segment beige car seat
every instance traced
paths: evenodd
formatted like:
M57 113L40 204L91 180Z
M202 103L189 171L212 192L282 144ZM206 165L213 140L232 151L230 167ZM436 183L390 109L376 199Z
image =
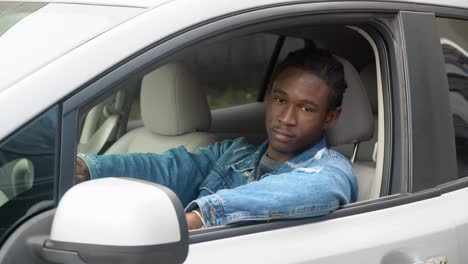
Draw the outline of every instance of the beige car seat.
M8 198L3 192L3 191L0 190L0 207L7 202L8 202L9 199Z
M194 152L200 147L215 143L215 137L207 132L211 122L211 116L206 97L198 81L186 65L179 63L169 63L146 75L143 79L141 89L141 110L143 127L132 130L119 139L105 154L109 154L145 152L150 153L161 153L171 148L183 146L190 152Z
M34 167L33 163L29 160L25 158L21 158L9 162L5 164L0 167L0 204L4 203L18 195L30 189L34 182Z
M378 197L378 194L374 195L372 191L376 177L375 172L375 163L367 161L359 161L356 157L358 156L359 144L369 140L373 137L374 131L374 119L369 99L364 85L361 80L359 75L355 68L346 60L338 58L344 67L345 77L348 87L344 94L342 108L342 113L336 124L332 128L327 131L327 142L329 146L340 151L339 147L350 144L354 147L350 157L355 173L358 179L358 201L366 200Z
M108 111L107 109L112 108L115 97L119 97L119 93L95 106L88 113L84 122L80 139L78 146L78 153L98 154L102 151L107 141L109 141L116 128L117 128L120 116L116 111Z

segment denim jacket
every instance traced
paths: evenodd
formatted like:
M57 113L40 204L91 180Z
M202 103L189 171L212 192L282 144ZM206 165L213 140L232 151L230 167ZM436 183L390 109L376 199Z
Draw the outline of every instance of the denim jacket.
M228 140L198 149L196 153L190 153L183 147L171 149L162 154L143 153L116 155L79 155L89 167L91 180L106 177L133 177L165 185L174 191L188 211L199 208L206 226L224 225L241 221L265 220L308 217L324 215L336 210L339 206L357 200L357 180L347 159L337 152L326 148L325 138L313 147L305 151L291 160L284 163L274 172L264 175L258 181L254 181L256 168L268 145L268 140L258 148L247 143L245 139L239 138L234 140Z

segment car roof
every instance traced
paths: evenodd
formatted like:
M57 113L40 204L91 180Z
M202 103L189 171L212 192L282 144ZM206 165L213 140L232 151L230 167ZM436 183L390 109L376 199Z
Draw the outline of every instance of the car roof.
M132 1L126 0L0 0L0 2L12 2L35 3L54 3L77 4L95 5L118 6L133 7L146 8L154 7L168 2L175 1L173 0L130 0Z
M126 0L0 0L0 2L20 2L53 3L87 4L96 5L101 5L122 6L133 7L148 8L155 7L168 2L176 1L178 0L134 0L130 1ZM433 5L448 6L464 8L468 8L468 1L464 0L446 0L442 2L439 0L384 0L378 2L386 2L409 3L429 4ZM304 1L290 0L271 0L271 4L280 3L284 3L293 2L297 3L304 2L318 2L319 0ZM203 0L207 4L211 2L214 4L218 4L218 0ZM232 1L232 6L235 7L236 5L235 1ZM253 3L257 2L256 0L251 0L252 4ZM257 1L263 3L264 1Z

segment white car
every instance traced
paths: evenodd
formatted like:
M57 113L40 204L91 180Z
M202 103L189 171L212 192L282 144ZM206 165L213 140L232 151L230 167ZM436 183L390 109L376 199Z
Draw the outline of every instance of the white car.
M302 1L284 0L123 0L31 1L1 0L0 8L0 263L358 263L468 263L468 178L468 82L468 2L463 0ZM87 182L74 186L75 159L78 153L97 153L102 154L144 152L160 153L183 144L190 151L227 138L245 137L254 145L266 139L264 124L264 94L276 66L288 53L312 42L333 52L344 65L348 88L344 97L343 113L335 129L335 138L328 143L351 160L359 182L359 200L322 217L264 222L245 222L187 232L183 209L177 197L164 187L141 181L112 178Z

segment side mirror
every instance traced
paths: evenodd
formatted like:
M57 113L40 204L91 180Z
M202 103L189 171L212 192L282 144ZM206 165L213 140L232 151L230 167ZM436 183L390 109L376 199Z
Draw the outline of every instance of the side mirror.
M188 230L184 212L181 203L174 193L167 188L157 184L128 178L106 178L86 182L76 185L67 192L60 201L53 220L50 238L42 246L44 258L53 263L168 263L183 263L188 255Z

